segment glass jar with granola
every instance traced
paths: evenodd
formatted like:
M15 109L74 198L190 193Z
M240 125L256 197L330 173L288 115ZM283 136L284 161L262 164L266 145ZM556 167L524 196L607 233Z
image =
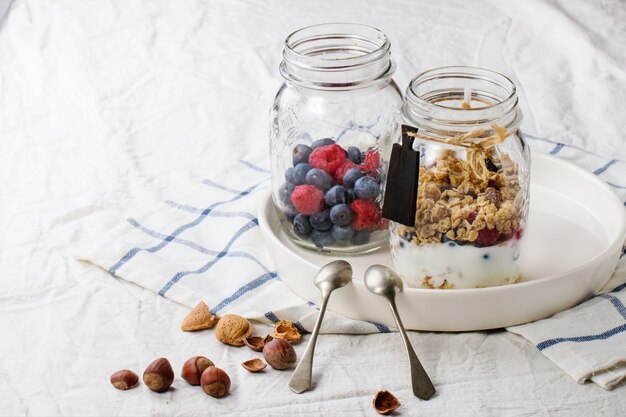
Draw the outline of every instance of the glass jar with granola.
M415 77L409 85L402 111L405 123L416 127L414 149L419 150L420 156L415 224L410 226L391 222L391 251L395 267L407 285L413 287L444 289L480 288L515 283L521 279L518 260L528 212L530 153L519 128L522 118L514 83L503 75L486 69L467 67L445 67L427 71Z
M320 252L341 253L362 253L374 250L389 243L388 224L381 215L382 186L385 181L385 162L393 141L400 130L402 95L392 77L395 70L388 38L377 29L365 25L338 23L317 25L301 29L288 36L285 43L280 71L285 81L277 93L270 114L270 150L272 177L272 196L277 215L287 236L298 245Z

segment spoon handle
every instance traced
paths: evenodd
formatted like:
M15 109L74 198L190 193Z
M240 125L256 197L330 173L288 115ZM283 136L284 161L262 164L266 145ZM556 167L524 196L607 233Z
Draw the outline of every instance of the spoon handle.
M421 399L426 400L430 399L435 393L436 391L428 375L419 360L411 344L401 321L396 305L394 296L390 296L388 301L404 343L408 356L411 374L412 389L415 396Z
M315 346L330 295L330 291L323 294L323 298L318 317L308 345L305 352L290 379L288 385L291 390L299 394L311 388L312 384L312 368Z

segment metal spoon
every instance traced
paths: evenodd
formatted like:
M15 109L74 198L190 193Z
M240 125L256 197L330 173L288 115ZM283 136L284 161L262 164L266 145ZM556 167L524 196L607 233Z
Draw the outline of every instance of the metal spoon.
M396 291L401 292L403 288L403 283L397 274L387 267L380 265L373 265L366 270L364 278L365 284L369 291L375 294L384 296L388 302L401 335L408 355L411 373L412 388L415 396L426 401L433 396L436 391L429 377L424 369L411 345L402 323L396 306L395 299Z
M306 350L296 369L293 373L288 384L289 388L296 393L301 393L311 388L313 357L317 338L325 312L331 292L336 289L343 287L352 281L352 266L347 262L342 260L338 260L329 263L320 269L315 278L314 284L319 288L322 295L322 302L317 320L310 340Z

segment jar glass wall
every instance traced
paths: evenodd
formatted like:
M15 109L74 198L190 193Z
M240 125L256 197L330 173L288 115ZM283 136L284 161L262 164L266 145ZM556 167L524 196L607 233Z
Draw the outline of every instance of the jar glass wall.
M362 253L376 249L388 243L388 223L382 218L380 209L386 172L386 163L392 143L399 131L402 95L392 78L395 67L390 54L390 43L383 33L372 27L355 24L322 24L298 30L286 39L280 71L285 80L277 94L270 113L270 149L272 176L272 197L283 228L295 243L319 251L345 253Z
M416 217L414 227L391 222L391 251L395 267L407 285L414 287L446 289L451 288L480 288L517 282L520 278L518 259L528 211L530 152L519 129L522 117L518 104L515 85L507 77L486 69L467 67L445 67L424 72L413 79L408 87L402 111L404 122L419 129L414 147L420 151L419 179Z

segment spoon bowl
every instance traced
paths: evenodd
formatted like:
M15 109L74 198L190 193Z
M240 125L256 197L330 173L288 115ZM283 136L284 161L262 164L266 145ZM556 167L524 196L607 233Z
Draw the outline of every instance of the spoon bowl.
M392 270L382 265L374 265L369 267L365 273L364 282L367 289L374 294L382 295L387 297L395 294L396 291L400 293L403 289L403 282L399 276Z
M350 264L343 260L337 260L329 263L322 267L317 274L314 280L314 284L321 290L329 289L332 290L343 287L352 281L353 272Z

